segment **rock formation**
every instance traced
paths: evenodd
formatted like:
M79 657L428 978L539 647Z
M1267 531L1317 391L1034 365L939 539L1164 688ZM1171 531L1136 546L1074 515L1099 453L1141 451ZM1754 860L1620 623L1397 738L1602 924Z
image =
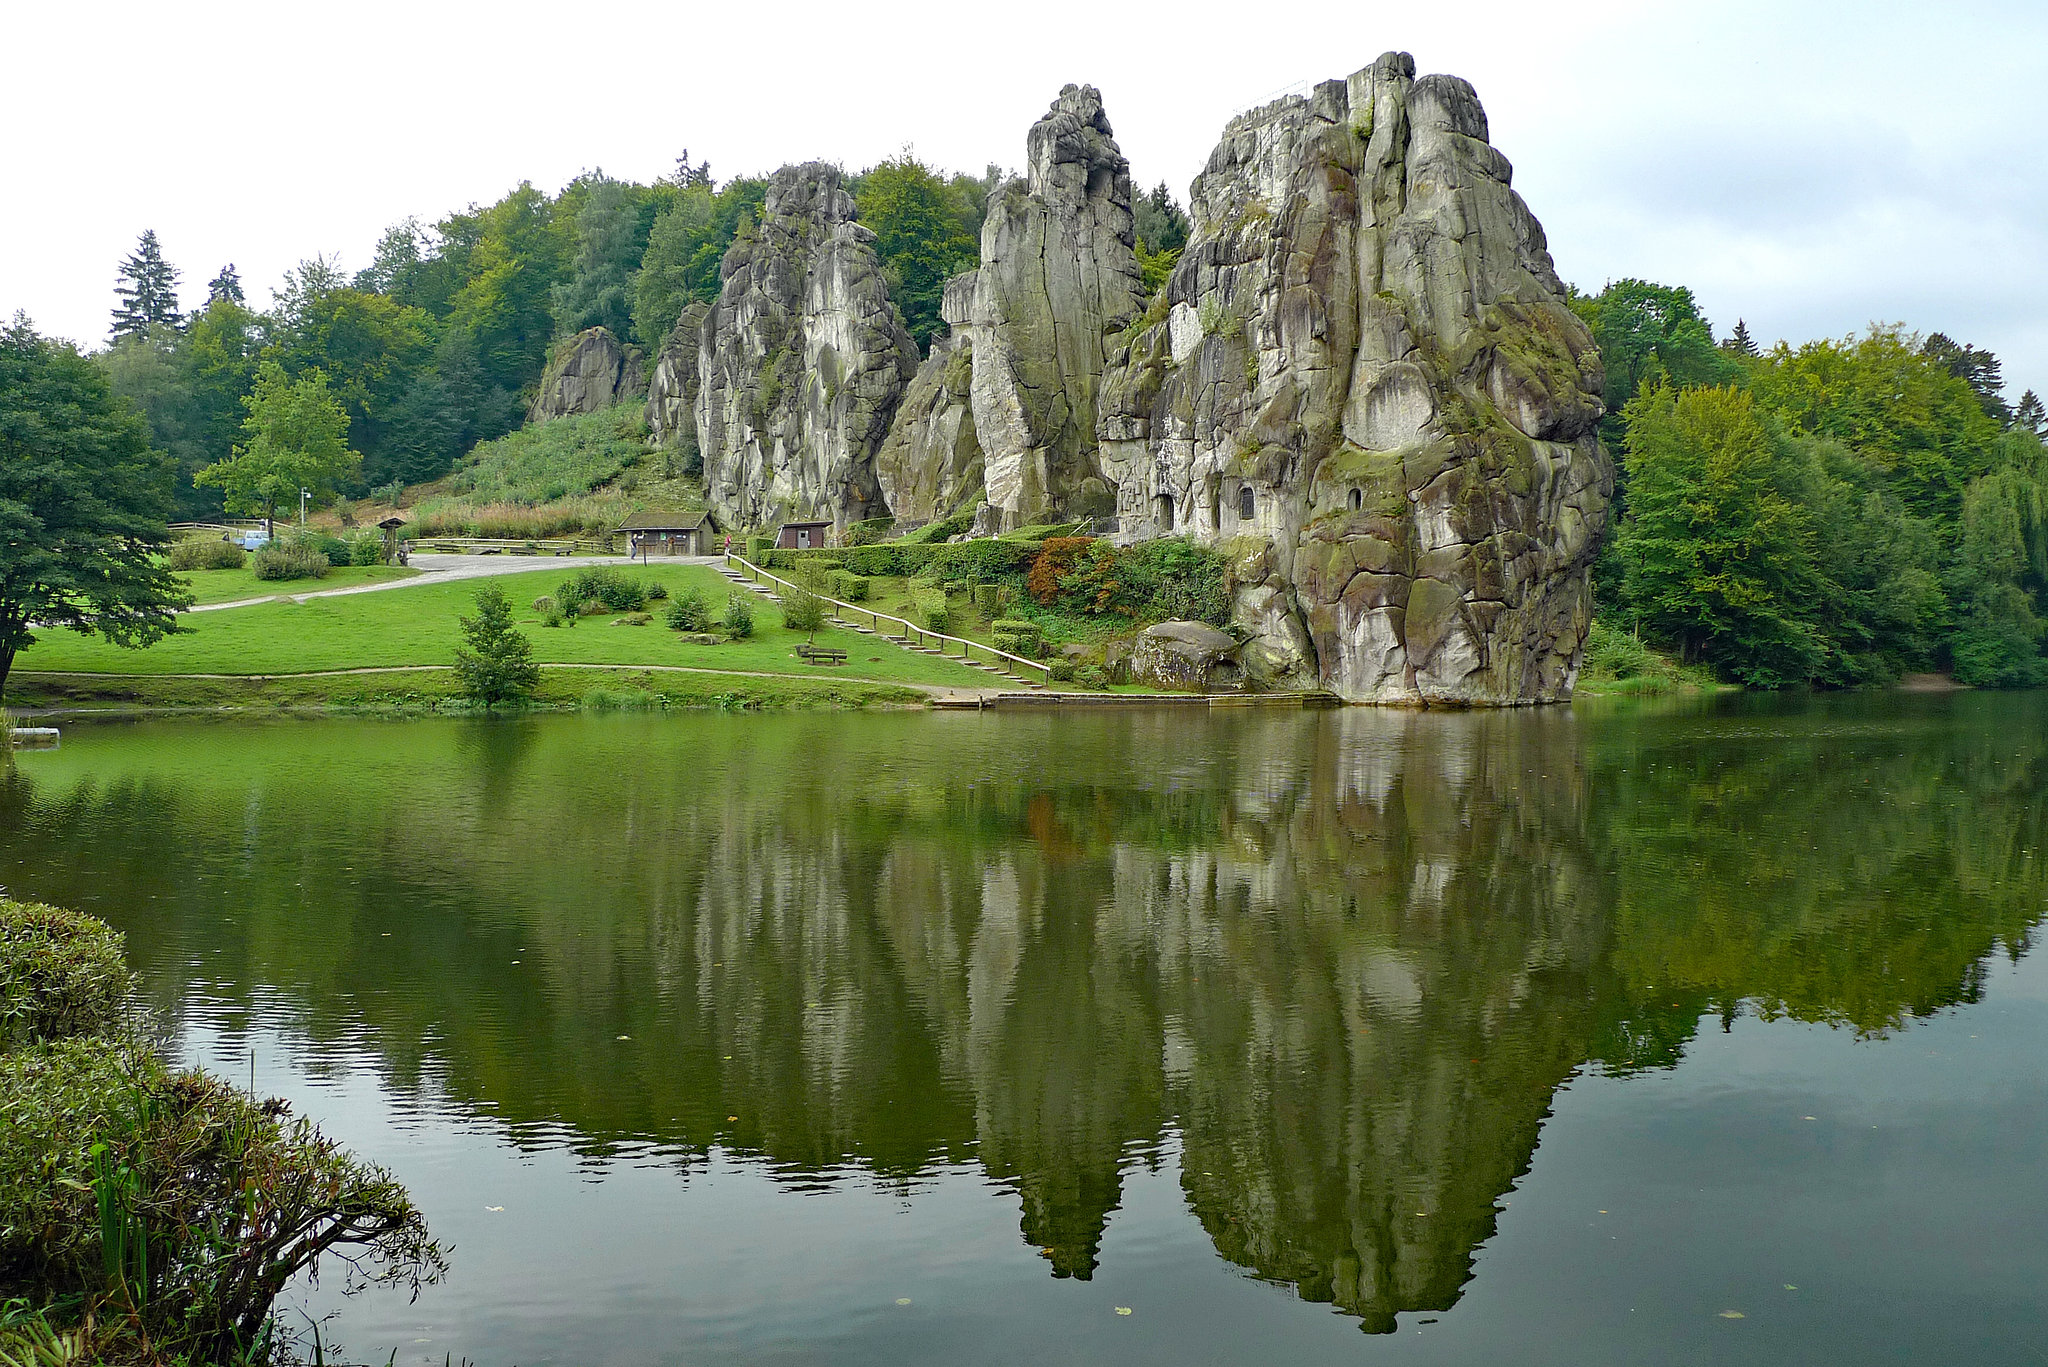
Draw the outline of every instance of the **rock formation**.
M967 271L947 281L941 311L950 335L934 339L932 349L909 385L877 460L877 478L885 499L900 528L941 518L981 500L984 483L983 455L971 407L970 391L974 360L968 321L978 272Z
M1189 534L1233 551L1238 625L1253 636L1244 660L1255 675L1287 680L1309 671L1346 698L1383 702L1520 703L1569 697L1590 615L1590 567L1612 491L1612 469L1595 436L1603 374L1589 332L1569 310L1539 225L1510 185L1510 163L1488 144L1486 118L1470 85L1447 75L1415 79L1412 58L1393 52L1345 81L1332 81L1234 119L1192 189L1192 239L1146 321L1117 342L1097 400L1101 459L1127 536ZM999 460L985 421L992 497Z
M545 371L529 412L529 420L537 422L558 417L589 413L642 397L646 392L643 355L638 348L622 343L609 329L600 326L587 329L558 347Z
M1240 680L1239 642L1231 635L1198 621L1167 621L1150 626L1137 635L1129 662L1133 682L1170 690L1205 691L1212 687L1233 685Z
M761 225L733 242L723 261L721 296L702 328L695 413L711 508L724 526L765 526L790 518L829 519L841 527L884 511L874 463L902 394L917 370L918 351L890 302L870 232L856 223L854 202L834 166L812 163L776 171L768 188Z
M986 497L1006 529L1055 515L1108 514L1114 506L1096 456L1096 393L1105 362L1105 341L1138 314L1143 290L1135 253L1128 163L1118 148L1095 87L1069 85L1027 135L1028 180L1009 182L989 197L971 316L973 417L985 459Z
M660 445L696 447L695 405L699 383L700 350L704 322L709 315L710 305L694 300L684 311L658 354L649 389L647 405L647 421L651 437Z

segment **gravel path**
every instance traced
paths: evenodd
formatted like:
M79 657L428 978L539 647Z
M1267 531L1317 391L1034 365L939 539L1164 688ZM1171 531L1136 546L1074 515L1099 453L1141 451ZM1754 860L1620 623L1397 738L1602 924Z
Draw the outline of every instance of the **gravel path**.
M288 592L189 608L193 613L225 610L287 599L298 604L313 599L413 588L436 583L493 577L520 573L603 565L628 565L640 563L617 556L542 557L495 555L413 554L410 565L421 572L415 576L383 582L299 593ZM722 562L722 557L678 557L664 557L661 563L688 564L714 567Z

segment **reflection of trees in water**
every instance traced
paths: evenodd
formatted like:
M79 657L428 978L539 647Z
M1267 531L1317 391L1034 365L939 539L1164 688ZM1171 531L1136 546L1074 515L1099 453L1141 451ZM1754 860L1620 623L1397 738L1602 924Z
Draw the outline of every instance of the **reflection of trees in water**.
M126 746L111 777L67 752L1 782L0 850L26 862L36 894L105 911L134 932L136 961L173 1005L196 958L228 997L287 993L294 1030L370 1046L395 1085L491 1106L512 1128L567 1125L592 1152L653 1138L688 1164L714 1142L754 1149L801 1182L850 1162L909 1179L939 1160L972 1160L1019 1191L1025 1233L1060 1275L1089 1276L1127 1165L1177 1130L1191 1207L1225 1257L1386 1328L1397 1311L1450 1305L1505 1191L1527 1163L1554 1088L1577 1068L1668 1065L1704 1011L1750 1009L1877 1030L1977 994L1988 954L2022 947L2041 910L2045 747L2039 698L1932 707L1845 701L1801 715L1722 718L1367 713L1227 718L776 719L528 726L505 738L475 727L240 729Z

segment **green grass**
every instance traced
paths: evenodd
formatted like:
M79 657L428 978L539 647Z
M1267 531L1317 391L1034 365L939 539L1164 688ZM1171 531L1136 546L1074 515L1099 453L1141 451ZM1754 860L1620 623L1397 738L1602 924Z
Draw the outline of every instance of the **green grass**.
M185 572L180 576L193 592L195 604L203 605L263 597L287 596L411 577L419 571L393 566L333 567L324 578L285 581L259 580L250 569L207 570Z
M187 617L189 630L142 651L124 650L70 631L47 631L14 662L18 671L74 671L130 675L201 673L281 675L325 670L450 664L459 635L458 616L471 609L480 581L459 581L294 603L283 600ZM669 665L817 678L831 667L810 666L792 653L802 636L783 627L778 611L764 600L756 600L756 633L751 639L700 646L685 642L655 619L645 626L616 625L614 616L583 618L574 627L543 628L529 606L535 597L552 593L568 574L556 569L493 578L515 603L517 620L543 663ZM987 688L1001 680L955 662L929 657L850 630L829 628L818 633L817 644L847 650L848 662L836 670L849 678L894 683ZM657 566L630 570L637 579L664 582L673 594L688 584L702 589L718 614L730 589L728 581L703 566Z

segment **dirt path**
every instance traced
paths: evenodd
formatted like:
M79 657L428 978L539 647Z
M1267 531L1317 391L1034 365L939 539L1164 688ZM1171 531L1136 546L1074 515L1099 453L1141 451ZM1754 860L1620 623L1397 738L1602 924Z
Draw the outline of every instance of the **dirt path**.
M430 584L542 571L574 569L599 565L628 565L640 563L613 556L533 557L528 556L413 554L410 565L421 573L410 577L376 583L297 593L288 592L199 606L187 610L195 613L225 610L284 600L301 603L314 599L414 588ZM663 557L661 563L717 566L722 557L678 557Z

